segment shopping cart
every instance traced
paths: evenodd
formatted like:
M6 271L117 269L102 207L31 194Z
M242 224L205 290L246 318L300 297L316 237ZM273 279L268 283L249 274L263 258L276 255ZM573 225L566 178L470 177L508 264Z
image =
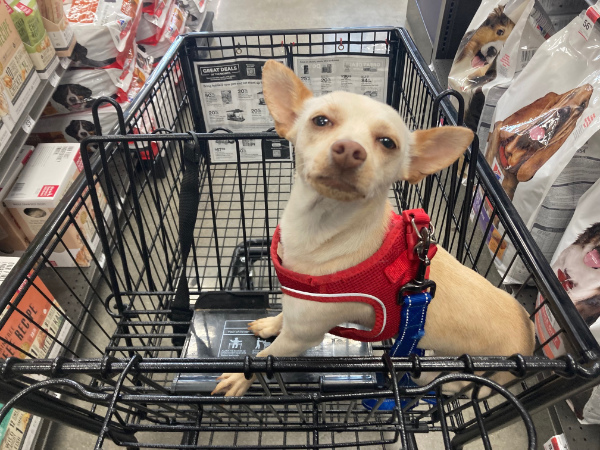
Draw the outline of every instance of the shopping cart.
M446 448L459 448L476 438L491 449L490 432L520 419L526 427L529 449L537 448L531 414L598 383L598 346L474 144L463 161L415 186L399 181L389 193L396 210L423 207L429 212L441 243L467 265L508 290L533 313L538 289L561 326L557 333L567 341L570 355L552 360L541 356L542 341L535 357L434 357L390 358L385 352L390 343L355 350L343 342L343 356L282 358L211 357L190 353L191 346L219 346L212 339L228 326L217 327L229 318L245 319L244 314L272 314L279 306L280 289L268 255L269 241L290 192L295 164L286 156L286 145L271 130L229 133L222 128L208 129L197 62L252 61L277 58L292 67L302 58L336 57L342 63L349 57L368 56L384 62L386 91L369 89L369 96L380 96L398 110L411 129L458 123L460 117L420 56L406 30L392 28L187 34L178 38L111 135L93 137L81 144L85 174L77 179L23 257L2 284L0 328L15 316L30 330L40 330L51 351L42 357L6 335L0 338L11 357L0 361L0 401L6 403L3 413L13 406L53 421L50 440L55 443L73 436L72 429L90 433L98 450L110 440L126 448L407 448L431 448L435 439ZM497 271L478 224L482 208L474 206L474 192L482 192L493 222L499 222L518 251L511 264L522 263L530 273L526 284L506 287ZM211 397L206 386L221 372L256 373L259 381L241 398ZM76 229L91 260L90 267L56 268L51 254L64 250L62 238L68 228ZM57 331L31 318L20 304L28 290L43 293L42 282L54 297L43 294L49 309L58 311L65 325ZM443 373L431 386L399 388L398 381L406 372L414 376L431 371ZM519 380L502 388L488 379L496 371L511 371ZM469 389L451 397L442 393L445 384L458 380L471 383ZM82 213L91 219L97 236L86 240L79 222ZM215 153L215 143L234 147L233 160L220 160ZM243 151L252 142L259 142L259 157L247 161ZM481 400L478 392L485 386L495 394ZM361 405L367 399L378 399L370 411ZM88 144L100 149L88 155ZM231 351L242 341L232 339ZM198 319L202 327L189 328ZM333 76L329 66L323 76Z

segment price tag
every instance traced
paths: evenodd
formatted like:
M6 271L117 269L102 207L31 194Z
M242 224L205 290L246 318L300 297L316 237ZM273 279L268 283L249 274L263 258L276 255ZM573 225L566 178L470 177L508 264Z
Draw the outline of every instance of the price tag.
M27 115L23 123L22 128L25 132L25 133L29 134L33 130L35 123L35 121L28 115Z
M69 67L70 63L70 59L67 57L62 57L64 58L60 58L60 63L64 70L65 68L65 70Z
M598 11L597 6L590 6L587 10L581 26L579 30L579 34L587 41L591 35L592 31L593 31L594 25L600 16L600 12Z
M54 72L49 78L49 80L50 84L54 87L58 87L57 86L60 80L60 77Z

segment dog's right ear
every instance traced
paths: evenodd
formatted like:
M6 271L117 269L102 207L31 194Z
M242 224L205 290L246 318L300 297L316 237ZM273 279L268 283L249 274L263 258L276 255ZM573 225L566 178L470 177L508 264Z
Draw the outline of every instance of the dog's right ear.
M278 134L283 137L289 139L294 138L287 135L293 126L304 103L308 98L312 97L312 93L294 73L294 72L280 63L273 60L268 60L263 68L262 77L264 98L269 111L275 122L275 127Z

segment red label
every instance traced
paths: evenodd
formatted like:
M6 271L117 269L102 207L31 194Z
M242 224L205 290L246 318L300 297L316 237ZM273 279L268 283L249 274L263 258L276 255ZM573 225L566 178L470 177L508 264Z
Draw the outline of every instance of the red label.
M29 150L21 162L22 165L25 165L28 161L33 153L33 150Z
M506 54L502 57L501 62L504 67L508 67L510 64L510 56L507 54Z
M586 13L587 17L595 24L600 16L600 13L597 11L595 6L591 6L587 9Z
M5 2L4 3L10 15L11 14L15 11L9 6L11 5L7 5L9 4Z
M20 2L16 5L16 8L23 12L27 16L28 16L33 13L33 10L27 6Z
M592 123L595 118L595 113L593 113L593 114L585 118L584 121L583 127L586 128Z
M81 172L83 171L83 167L81 155L79 150L78 150L74 158L74 161L79 172Z
M54 196L58 190L59 186L60 185L44 185L40 190L38 197L46 198L49 197L54 197Z

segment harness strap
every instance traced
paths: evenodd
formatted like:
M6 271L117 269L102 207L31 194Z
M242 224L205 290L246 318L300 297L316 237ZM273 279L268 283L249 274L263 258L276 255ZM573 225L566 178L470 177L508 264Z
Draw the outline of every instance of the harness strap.
M426 319L427 308L432 299L431 295L427 292L405 295L401 316L400 332L390 351L390 356L407 356L414 353L418 356L424 356L424 350L417 348L418 343L425 333L424 326Z

